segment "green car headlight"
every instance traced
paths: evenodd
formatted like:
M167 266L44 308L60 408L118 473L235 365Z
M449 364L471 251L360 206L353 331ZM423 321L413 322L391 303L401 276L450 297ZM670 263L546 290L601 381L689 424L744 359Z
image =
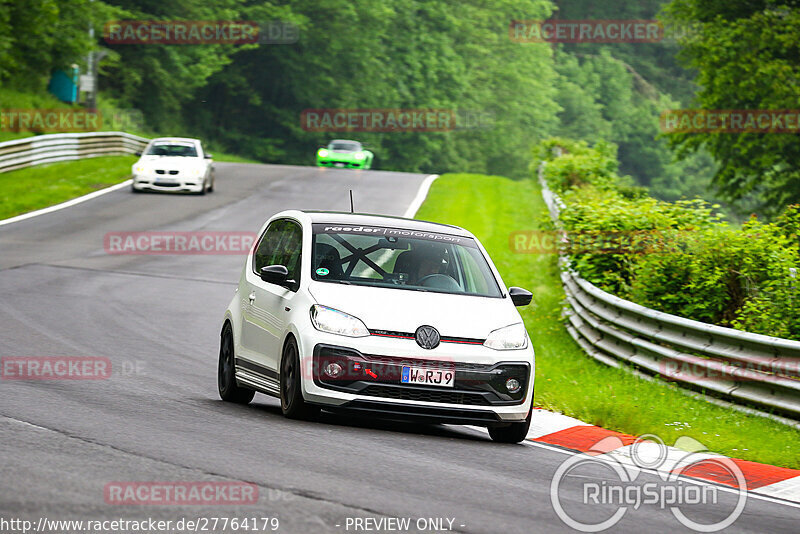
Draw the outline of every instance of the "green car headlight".
M365 154L363 152L359 152L354 155L355 159L360 160L364 159L365 158Z
M324 148L323 148L318 151L318 156L323 158L328 156L328 150Z

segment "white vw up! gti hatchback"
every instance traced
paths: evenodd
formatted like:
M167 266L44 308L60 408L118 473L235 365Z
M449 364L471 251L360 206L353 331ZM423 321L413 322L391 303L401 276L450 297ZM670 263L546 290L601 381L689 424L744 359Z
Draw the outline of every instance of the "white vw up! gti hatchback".
M324 410L444 423L487 426L494 441L521 442L528 432L534 388L534 352L516 306L530 304L532 294L520 288L506 288L482 245L468 231L454 226L390 217L332 212L284 211L267 221L247 258L236 293L225 314L221 335L218 371L219 394L224 401L250 403L256 391L279 397L284 415L294 418L309 418Z

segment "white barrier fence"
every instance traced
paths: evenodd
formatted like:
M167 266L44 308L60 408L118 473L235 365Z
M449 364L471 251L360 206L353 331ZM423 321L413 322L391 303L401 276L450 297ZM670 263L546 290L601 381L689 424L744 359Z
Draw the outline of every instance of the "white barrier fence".
M40 164L103 156L134 154L143 150L149 140L144 138L123 132L91 132L83 133L52 134L31 137L0 143L0 172L6 172Z
M653 310L609 294L585 280L569 267L568 257L563 260L562 281L566 296L567 331L590 356L614 368L626 364L651 375L659 376L692 389L709 391L726 400L741 404L756 404L797 418L800 414L800 342L741 331L700 322ZM544 162L538 171L544 199L553 220L560 229L559 214L564 204L548 187L543 174Z

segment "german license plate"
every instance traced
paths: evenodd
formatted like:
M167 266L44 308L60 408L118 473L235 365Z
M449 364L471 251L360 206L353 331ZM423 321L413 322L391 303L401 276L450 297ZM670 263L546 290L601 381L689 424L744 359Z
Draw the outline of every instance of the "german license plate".
M401 383L412 384L437 386L448 387L454 387L455 372L451 370L447 370L433 369L409 366L403 366L401 378Z
M337 163L333 164L337 167L344 167L344 163L337 162Z

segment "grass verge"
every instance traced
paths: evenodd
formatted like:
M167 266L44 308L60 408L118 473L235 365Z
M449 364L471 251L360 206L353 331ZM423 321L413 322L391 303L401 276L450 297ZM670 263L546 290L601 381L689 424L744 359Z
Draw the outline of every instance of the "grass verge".
M446 174L435 182L416 218L462 226L473 232L484 244L507 284L524 287L534 292L534 304L520 310L536 351L536 381L535 406L557 411L589 423L634 435L655 434L671 446L679 436L689 436L699 441L712 451L733 457L787 467L800 468L800 432L773 421L716 406L685 395L674 384L641 380L621 370L608 367L597 362L583 352L565 330L561 317L561 308L564 295L555 256L550 254L517 254L509 247L509 234L516 230L530 230L542 228L547 213L538 186L533 180L517 181L502 177L468 174Z
M131 166L138 158L131 156L110 156L36 166L0 174L0 220L63 202L123 181L128 178L131 172Z

